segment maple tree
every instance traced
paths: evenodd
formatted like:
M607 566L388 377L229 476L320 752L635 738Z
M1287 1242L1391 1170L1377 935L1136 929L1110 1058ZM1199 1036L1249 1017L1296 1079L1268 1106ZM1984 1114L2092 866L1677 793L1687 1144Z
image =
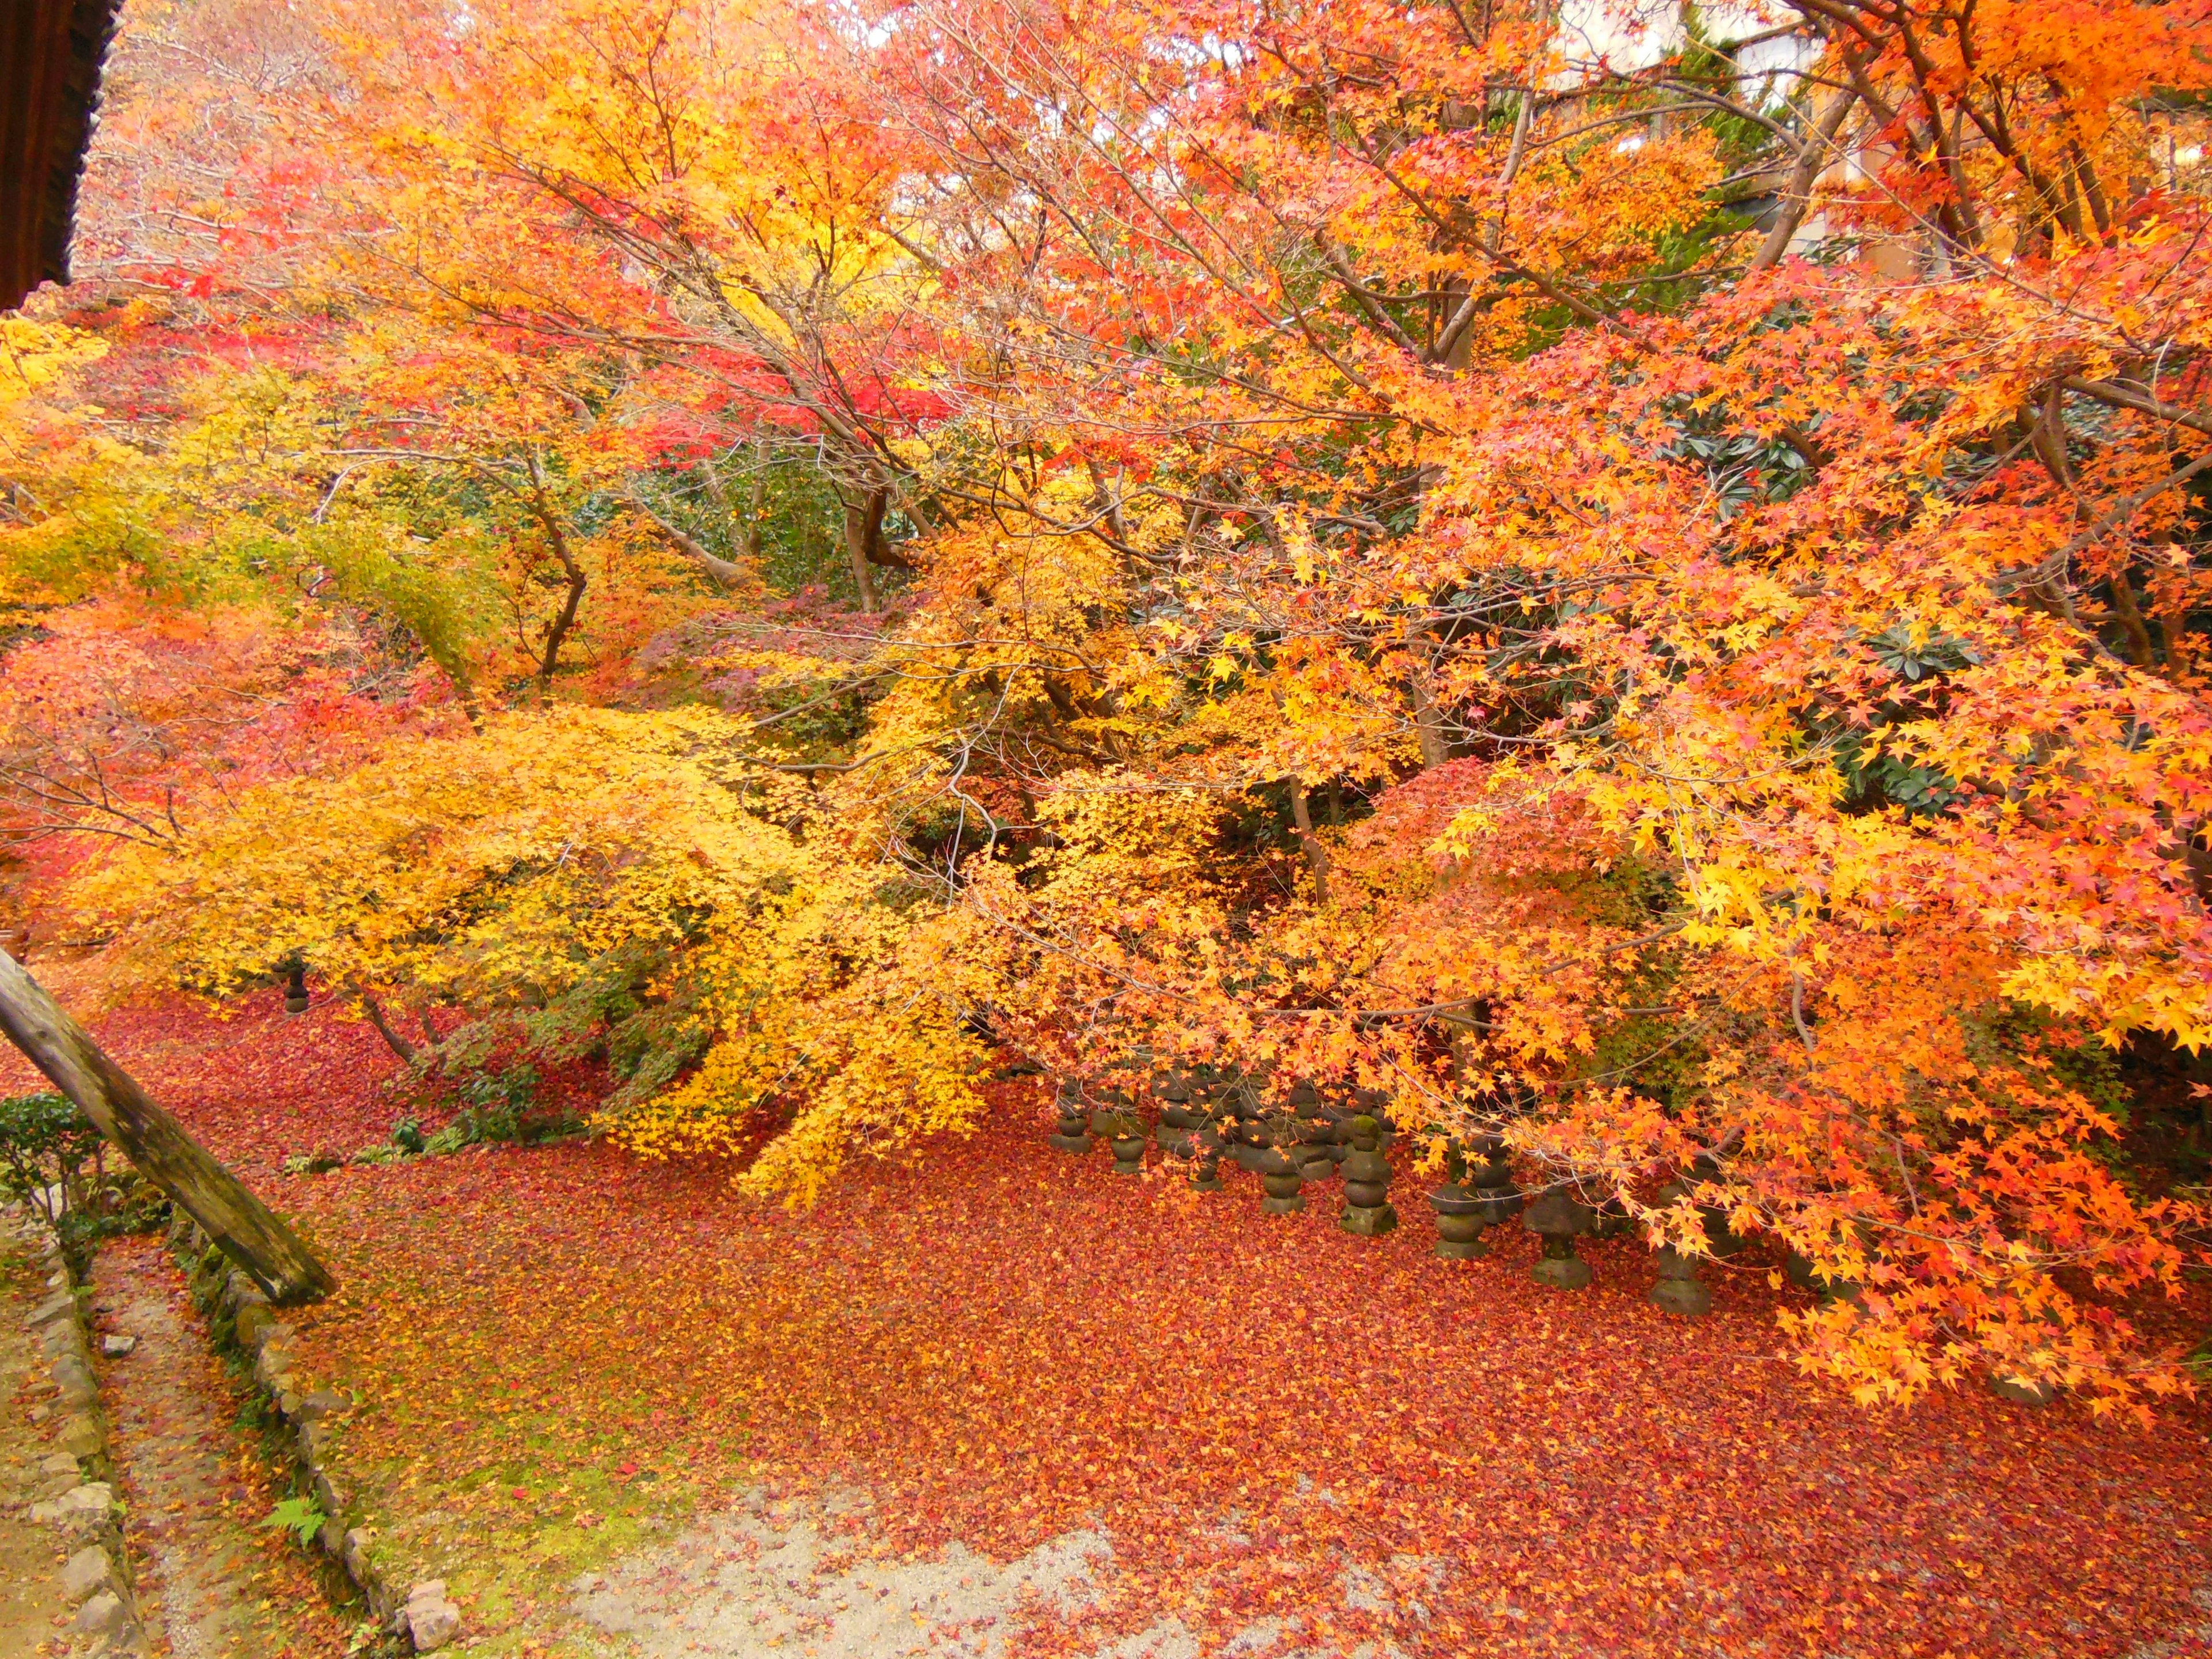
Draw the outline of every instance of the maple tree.
M1245 1201L1130 1180L1042 1145L1023 1083L988 1087L994 1121L911 1169L870 1159L807 1212L746 1199L709 1164L638 1165L609 1144L579 1140L287 1177L282 1165L301 1146L346 1148L382 1136L407 1073L335 1002L295 1019L264 989L213 1013L175 996L116 1009L97 1032L115 1052L154 1056L146 1079L190 1126L328 1245L341 1290L296 1319L299 1369L362 1396L324 1444L326 1464L397 1561L441 1573L479 1639L562 1652L577 1644L574 1579L664 1557L667 1523L705 1522L752 1492L780 1527L812 1518L825 1571L792 1573L828 1614L842 1557L886 1571L956 1544L1013 1572L1103 1535L1081 1596L1006 1607L993 1632L1017 1655L1091 1654L1177 1620L1200 1645L1226 1644L1271 1615L1290 1640L1336 1652L1387 1639L1411 1655L1572 1650L1759 1652L1785 1632L1886 1651L2122 1654L2196 1619L2188 1576L2171 1569L2212 1527L2202 1474L2203 1403L2179 1403L2147 1431L2116 1433L2077 1412L2023 1414L1975 1391L1939 1391L1912 1413L1838 1412L1831 1390L1766 1352L1768 1322L1798 1298L1738 1258L1713 1322L1685 1327L1643 1301L1638 1239L1589 1243L1599 1282L1574 1304L1524 1277L1534 1241L1509 1235L1484 1263L1438 1261L1423 1228L1351 1239L1321 1211L1261 1228ZM641 1618L674 1623L720 1594L680 1577L676 1607L641 1594ZM545 1092L586 1107L602 1084L581 1066L545 1073ZM2085 1544L2081 1492L2125 1494Z
M1801 1359L1872 1401L1981 1370L2076 1387L2102 1412L2183 1386L2130 1299L2178 1289L2201 1211L2121 1168L2115 1048L2212 1040L2207 944L2206 451L2203 2L1948 8L1846 0L1561 24L1548 6L918 3L869 9L503 0L458 30L437 7L339 8L307 57L345 96L272 94L271 131L314 176L232 163L254 234L178 252L161 287L283 342L272 362L215 349L123 422L100 400L208 317L143 295L37 313L38 386L7 406L13 580L143 635L180 607L268 636L256 663L302 664L341 636L362 665L289 780L160 758L113 784L124 810L179 814L39 890L106 930L118 978L231 990L298 959L404 1028L433 1003L523 1043L629 1054L605 1121L642 1152L733 1151L763 1108L793 1115L745 1179L811 1197L848 1153L974 1121L981 1038L1099 1080L1217 1060L1272 1079L1387 1091L1431 1159L1501 1136L1529 1190L1572 1189L1695 1259L1728 1233L1765 1237L1851 1295L1784 1314ZM799 591L832 574L849 609Z

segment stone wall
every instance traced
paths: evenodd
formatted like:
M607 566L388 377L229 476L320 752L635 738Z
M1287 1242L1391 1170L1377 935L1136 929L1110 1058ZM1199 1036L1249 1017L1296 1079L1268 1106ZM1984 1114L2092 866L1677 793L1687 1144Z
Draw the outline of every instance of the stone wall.
M409 1583L369 1527L361 1523L359 1506L333 1474L327 1451L332 1425L354 1408L357 1400L331 1378L309 1379L295 1359L295 1331L277 1315L247 1275L230 1265L190 1218L178 1217L168 1235L186 1269L194 1296L208 1316L217 1343L232 1346L251 1365L252 1376L270 1411L287 1427L302 1477L325 1519L317 1543L340 1565L364 1595L375 1619L419 1653L441 1649L460 1634L460 1615L438 1579Z

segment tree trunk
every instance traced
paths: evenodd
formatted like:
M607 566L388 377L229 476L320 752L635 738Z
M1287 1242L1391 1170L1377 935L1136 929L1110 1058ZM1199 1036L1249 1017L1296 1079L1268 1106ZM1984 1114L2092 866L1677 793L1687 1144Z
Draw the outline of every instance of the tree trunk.
M865 613L874 614L878 607L868 557L869 523L865 502L847 500L843 507L844 535L851 568L855 580L860 608Z
M368 1021L382 1039L404 1064L412 1066L417 1063L417 1051L392 1027L374 996L365 990L357 990L355 994Z
M1839 90L1810 126L1796 161L1783 187L1777 218L1747 269L1761 272L1780 263L1809 211L1813 190L1820 173L1840 155L1835 140L1857 96L1854 88Z
M285 1306L320 1299L336 1288L336 1280L294 1233L101 1050L15 960L0 954L0 1028L135 1165L201 1226L229 1258L250 1274L274 1305Z
M1450 757L1443 714L1435 700L1432 678L1433 654L1425 647L1413 662L1409 677L1413 698L1416 735L1423 769L1440 764Z
M1304 779L1293 774L1288 781L1293 826L1315 881L1316 901L1323 908L1329 905L1331 864L1326 849L1315 831Z

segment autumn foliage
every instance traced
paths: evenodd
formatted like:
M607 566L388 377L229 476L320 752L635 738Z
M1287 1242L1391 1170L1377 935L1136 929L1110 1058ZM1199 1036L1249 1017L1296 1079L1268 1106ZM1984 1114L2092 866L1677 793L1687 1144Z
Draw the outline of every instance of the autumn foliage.
M1798 1362L1872 1402L1990 1371L2135 1411L2185 1382L2141 1309L2179 1291L2206 1221L2191 1194L2130 1166L2115 1053L2197 1053L2212 1036L2207 347L2206 5L1801 0L1723 13L1483 5L808 4L504 0L470 9L354 0L279 28L249 0L144 6L118 62L117 143L88 181L87 281L7 321L5 575L21 629L4 670L9 813L34 932L99 944L108 982L224 995L296 969L343 995L428 1071L526 1049L615 1066L602 1126L644 1157L744 1154L751 1188L812 1199L848 1158L978 1121L987 1068L1018 1057L1103 1086L1202 1063L1388 1095L1431 1164L1500 1136L1526 1191L1569 1188L1692 1256L1732 1231L1856 1292L1781 1316ZM252 98L214 97L198 78L242 37L274 42Z

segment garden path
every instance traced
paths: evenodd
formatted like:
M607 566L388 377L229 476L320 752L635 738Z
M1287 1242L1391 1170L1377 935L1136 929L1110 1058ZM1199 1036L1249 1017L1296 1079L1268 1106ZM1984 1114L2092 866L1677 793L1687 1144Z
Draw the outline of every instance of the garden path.
M329 1607L308 1559L263 1522L280 1495L258 1441L238 1425L240 1396L216 1357L202 1318L189 1299L183 1274L154 1235L113 1240L100 1251L93 1275L98 1330L136 1338L132 1353L112 1363L106 1382L112 1454L130 1522L128 1534L144 1620L155 1653L186 1659L336 1659L348 1652L348 1628Z
M27 1321L33 1308L52 1293L35 1237L9 1217L0 1217L0 1659L21 1659L56 1650L65 1631L69 1606L60 1582L68 1552L52 1528L30 1521L28 1506L76 1483L75 1460L47 1468L48 1461L68 1457L53 1441L58 1421L40 1381L36 1341Z

